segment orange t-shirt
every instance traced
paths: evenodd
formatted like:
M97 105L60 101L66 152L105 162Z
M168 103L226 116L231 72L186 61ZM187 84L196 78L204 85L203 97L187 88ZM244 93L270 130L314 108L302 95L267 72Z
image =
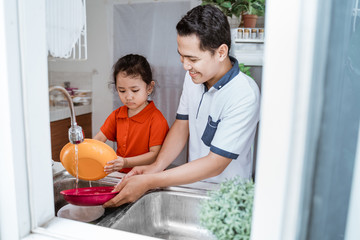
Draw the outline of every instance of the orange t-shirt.
M160 145L162 144L169 129L167 121L162 114L156 107L152 100L141 112L130 118L128 116L128 107L123 106L113 111L106 120L100 129L107 138L109 140L117 142L117 155L123 157L131 157L143 154L149 152L150 147ZM120 172L129 172L132 168L122 168Z

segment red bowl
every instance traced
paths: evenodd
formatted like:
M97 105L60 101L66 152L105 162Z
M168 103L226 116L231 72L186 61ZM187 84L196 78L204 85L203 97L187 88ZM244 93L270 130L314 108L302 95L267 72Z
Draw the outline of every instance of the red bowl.
M113 186L108 186L104 187L91 187L74 189L64 190L60 192L63 196L66 201L74 205L83 206L94 206L101 205L108 201L114 197L119 193L119 191L111 192L115 189L114 188Z

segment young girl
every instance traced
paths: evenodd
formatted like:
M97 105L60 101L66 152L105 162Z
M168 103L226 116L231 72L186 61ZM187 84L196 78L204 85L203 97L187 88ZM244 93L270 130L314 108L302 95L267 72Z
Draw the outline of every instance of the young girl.
M118 94L121 101L124 105L111 113L94 138L103 142L109 140L117 142L117 152L118 158L108 162L104 169L107 174L116 171L127 173L135 166L152 164L155 161L165 137L169 129L167 122L160 111L156 108L153 101L148 101L148 97L153 91L155 83L152 78L152 74L150 66L146 59L143 56L130 54L119 59L113 67L113 80Z

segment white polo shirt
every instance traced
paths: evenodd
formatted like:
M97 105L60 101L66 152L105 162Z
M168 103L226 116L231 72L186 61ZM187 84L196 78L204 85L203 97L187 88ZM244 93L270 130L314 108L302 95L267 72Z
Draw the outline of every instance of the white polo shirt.
M204 181L217 182L221 182L234 176L239 175L243 178L250 179L252 175L252 166L251 147L253 144L257 124L259 120L259 116L260 96L258 87L254 80L240 71L236 59L230 57L233 65L232 69L228 72L213 86L209 89L203 84L195 84L187 71L183 86L183 90L178 109L176 118L182 120L189 120L189 129L190 133L189 144L189 162L205 156L209 154L209 151L233 160L221 174L215 177L207 179Z

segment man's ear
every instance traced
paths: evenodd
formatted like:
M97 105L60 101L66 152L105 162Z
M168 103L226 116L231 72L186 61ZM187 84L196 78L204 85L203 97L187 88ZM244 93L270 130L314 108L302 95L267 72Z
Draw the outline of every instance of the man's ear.
M219 60L222 61L227 58L228 54L228 50L229 50L227 45L226 44L222 44L222 46L221 44L217 50L217 53L219 57Z

